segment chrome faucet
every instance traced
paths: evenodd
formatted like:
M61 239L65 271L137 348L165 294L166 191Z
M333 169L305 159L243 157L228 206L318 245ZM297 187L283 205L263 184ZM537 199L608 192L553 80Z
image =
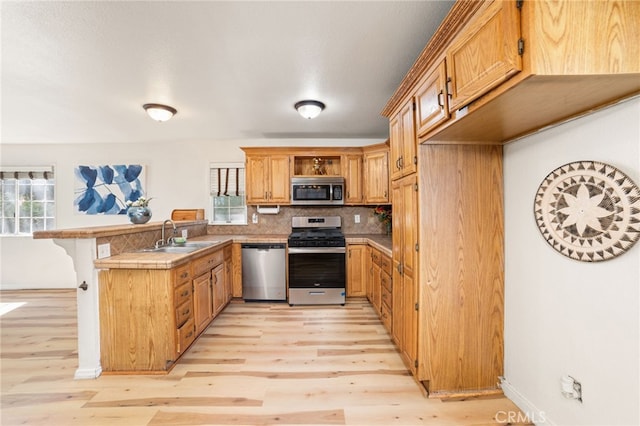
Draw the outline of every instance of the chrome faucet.
M175 224L171 219L168 219L163 222L161 234L161 240L159 240L155 243L155 247L157 248L166 245L168 245L172 237L165 239L165 227L167 223L171 223L173 230L173 235L175 235L177 231Z

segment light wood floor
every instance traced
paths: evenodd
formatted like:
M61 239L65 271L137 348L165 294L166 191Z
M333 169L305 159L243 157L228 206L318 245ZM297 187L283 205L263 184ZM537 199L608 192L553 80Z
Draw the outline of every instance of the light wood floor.
M499 424L518 409L505 397L446 402L425 398L405 368L388 335L366 300L349 301L346 306L310 307L290 307L286 304L232 303L218 317L169 374L161 376L102 376L94 380L73 380L77 364L75 291L0 291L0 302L23 302L27 304L1 316L1 424L5 426L22 424L55 426L84 425L262 425L270 424L301 425L482 425Z

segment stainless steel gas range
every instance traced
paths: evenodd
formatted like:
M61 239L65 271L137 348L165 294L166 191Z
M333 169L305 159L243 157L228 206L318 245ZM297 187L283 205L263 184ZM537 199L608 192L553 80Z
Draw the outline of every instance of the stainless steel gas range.
M346 262L346 247L345 238L341 230L341 216L330 216L326 217L292 217L292 231L288 238L289 305L302 304L307 305L320 304L345 304Z

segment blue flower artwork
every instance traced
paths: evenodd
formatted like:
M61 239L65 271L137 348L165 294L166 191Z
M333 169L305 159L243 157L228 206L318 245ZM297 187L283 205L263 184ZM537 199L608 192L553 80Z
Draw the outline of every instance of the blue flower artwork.
M126 214L127 208L127 201L134 201L145 194L143 186L144 178L144 169L142 165L132 164L134 165L115 165L93 166L80 165L75 168L76 184L74 204L77 208L77 212L91 215L98 214Z

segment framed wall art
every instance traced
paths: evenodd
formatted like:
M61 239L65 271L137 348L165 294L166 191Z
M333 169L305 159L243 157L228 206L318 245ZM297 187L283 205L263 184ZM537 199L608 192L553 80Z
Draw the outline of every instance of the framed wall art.
M126 214L127 208L127 201L134 201L145 194L144 186L145 178L145 166L137 164L126 165L122 164L115 165L101 165L97 166L85 165L80 165L75 168L74 204L76 212L89 215L102 214L112 215L117 214Z

